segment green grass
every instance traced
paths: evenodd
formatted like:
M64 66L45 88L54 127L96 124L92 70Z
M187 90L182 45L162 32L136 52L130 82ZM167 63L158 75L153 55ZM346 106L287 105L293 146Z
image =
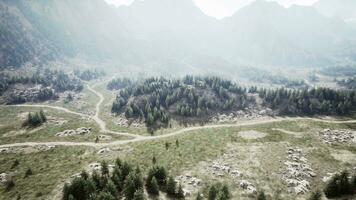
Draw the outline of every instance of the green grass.
M4 144L24 142L42 142L65 141L79 142L83 141L90 142L94 142L96 137L101 134L99 128L96 123L92 121L88 121L79 117L78 116L47 108L44 109L47 116L51 116L69 121L61 125L55 125L46 123L39 127L30 129L28 128L22 127L23 120L18 117L19 114L29 112L38 112L41 108L17 107L0 107L0 120L3 126L0 126L0 144ZM92 129L91 134L87 135L79 135L67 137L59 137L54 135L57 133L65 130L78 128L80 127L91 127ZM114 140L118 140L127 139L127 137L109 134Z
M97 96L92 92L85 86L84 85L84 89L80 93L84 95L84 98L79 100L87 103L84 105L79 106L76 104L75 104L72 102L65 103L64 100L60 100L53 102L49 102L47 103L48 105L57 106L63 107L76 112L86 113L89 111L95 112L95 106L98 101L99 101L99 97Z
M81 169L87 166L89 161L96 159L90 154L91 150L83 147L67 148L57 147L49 151L26 154L1 154L0 159L0 173L4 172L8 174L12 174L15 183L15 187L9 191L4 191L4 187L0 187L0 199L15 199L20 195L22 199L30 200L49 199L54 195L61 191L61 187L66 180L72 175L81 171ZM24 178L26 170L30 167L34 174L26 178ZM11 167L16 159L19 161L19 165L11 170ZM35 196L41 194L43 195L39 197ZM59 190L54 191L55 189Z
M0 172L15 172L15 189L9 192L0 191L0 199L14 199L19 192L23 199L36 199L36 193L41 192L43 196L38 199L48 199L59 184L68 179L71 175L79 172L90 162L103 159L112 161L118 156L134 164L139 164L145 173L152 165L152 157L155 156L158 164L167 167L172 175L178 175L186 171L194 170L201 161L214 160L227 151L228 144L232 144L239 154L236 162L242 169L250 171L250 175L244 178L253 180L257 187L265 190L270 195L280 194L284 199L293 199L297 197L288 193L284 182L280 180L279 173L285 159L285 151L288 146L302 148L310 162L312 167L319 174L312 182L312 187L322 187L321 179L326 173L340 170L351 167L339 161L332 157L331 153L337 150L347 150L355 154L356 148L351 145L327 145L321 142L318 136L318 130L326 128L335 129L356 129L356 124L335 124L305 120L284 120L286 121L239 127L204 129L187 132L173 137L118 146L122 151L114 151L102 158L97 157L96 151L82 147L64 147L56 148L52 151L27 154L0 154ZM94 141L95 136L100 134L97 125L93 122L89 122L79 119L77 116L45 108L46 114L67 120L69 122L61 126L48 126L33 133L9 137L1 137L12 130L20 131L22 122L17 115L24 112L40 110L36 108L26 108L14 107L8 108L0 107L0 144L17 142L32 141ZM95 88L104 91L105 101L102 105L101 117L108 123L108 128L137 134L148 135L146 128L121 128L113 123L114 117L110 116L112 94L104 88L104 85L100 85ZM93 133L89 136L80 136L63 138L55 137L55 133L68 129L74 129L82 126L93 128ZM266 137L249 140L239 137L238 132L252 130L267 133ZM230 185L234 198L243 199L251 198L244 195L239 187L229 179L222 179ZM174 128L156 131L156 136L184 128L174 122ZM282 129L294 132L304 132L303 136L299 138L274 129ZM251 157L260 162L260 167L252 166L248 163L243 163ZM35 174L27 179L23 178L25 171L30 165ZM217 181L209 175L202 175L203 182L207 184ZM21 162L17 169L9 169L16 157ZM113 140L124 139L120 137L114 136ZM253 152L254 147L258 147L259 151ZM176 147L176 140L180 142ZM166 143L170 144L166 150Z

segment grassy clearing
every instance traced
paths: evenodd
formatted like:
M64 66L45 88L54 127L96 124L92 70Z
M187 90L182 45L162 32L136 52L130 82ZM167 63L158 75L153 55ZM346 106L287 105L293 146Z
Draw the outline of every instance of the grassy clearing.
M318 176L311 180L312 188L322 188L325 183L320 180L328 173L350 168L349 164L346 164L334 159L330 154L336 149L341 148L337 145L330 146L321 142L314 130L325 128L341 128L350 127L350 125L344 124L333 124L318 122L316 123L303 120L300 123L296 121L285 121L266 124L246 126L235 128L221 128L198 130L170 138L133 144L128 147L132 150L128 153L126 152L120 156L134 163L140 164L146 171L152 164L152 157L155 156L159 164L167 167L171 173L178 175L187 171L200 175L204 182L208 184L217 180L213 177L204 175L198 171L193 171L201 161L208 161L217 158L227 151L226 147L230 144L234 145L239 156L235 163L238 163L242 170L249 174L245 179L250 180L259 188L264 190L275 199L279 198L286 199L297 199L301 197L306 198L306 196L297 196L292 193L289 193L285 183L280 178L281 169L286 158L286 151L288 147L302 148L312 167ZM238 136L238 131L247 131L254 130L267 133L266 137L257 139L247 140ZM222 179L221 182L227 182L231 187L233 192L234 198L241 199L248 199L253 198L243 193L239 186L230 179ZM300 132L304 132L303 137L299 138L273 129L280 128L292 131ZM351 150L355 152L353 147L342 145L342 149ZM257 160L260 166L254 166L252 160ZM177 139L179 142L179 148L175 145ZM168 149L166 149L166 143L170 144ZM255 152L255 147L260 150Z
M1 154L0 159L0 173L12 174L15 182L15 187L9 191L4 191L4 187L0 187L0 199L16 199L19 195L23 199L29 200L48 199L52 196L52 192L58 185L62 185L69 177L88 165L88 160L96 160L92 155L92 150L82 147L64 148L58 147L50 151L27 154ZM34 174L26 178L24 178L26 170L30 167ZM11 167L16 160L19 160L19 165L11 169Z
M63 99L53 102L47 102L48 105L54 106L58 106L63 107L76 112L87 113L91 112L94 113L95 113L95 106L98 101L99 101L99 97L98 97L85 86L83 90L79 93L83 96L83 99L79 100L85 102L85 104L81 104L79 105L72 102L65 103Z
M11 199L16 197L16 191L21 193L23 199L46 199L60 182L67 179L71 175L78 172L91 162L103 159L112 161L118 156L132 163L141 165L144 172L152 165L152 157L155 156L158 164L167 167L173 175L178 175L186 171L191 171L199 176L207 184L218 181L211 176L202 174L198 169L199 163L216 159L228 150L226 146L233 145L233 150L239 152L236 162L247 175L245 179L250 180L259 188L263 189L276 200L278 195L283 199L296 199L296 195L288 194L286 184L280 180L280 171L286 156L285 152L288 146L302 148L318 176L312 180L312 187L322 187L323 183L320 179L328 173L352 167L333 158L330 154L337 150L348 150L356 155L356 148L350 145L327 145L321 142L318 136L318 130L326 128L337 129L356 129L356 124L334 124L304 120L288 120L286 121L239 127L204 129L192 131L169 138L130 144L120 147L121 151L114 151L103 157L98 157L95 151L82 148L57 148L53 151L30 154L6 155L0 157L0 172L12 172L9 168L16 157L22 163L26 163L17 169L15 191L7 192L0 191L0 199ZM14 136L15 141L50 141L63 139L51 137L47 134L54 135L61 128L66 129L70 127L76 128L84 125L76 117L48 109L48 114L63 118L69 121L65 126L61 127L50 126L30 134L29 138L22 136ZM1 108L0 119L5 126L0 126L0 136L11 130L17 130L21 122L13 119L18 119L18 113L32 111L36 111L40 109L22 108L14 108L10 110ZM237 184L227 177L220 181L227 182L230 186L235 199L248 199L253 198L244 194ZM266 137L248 140L238 136L238 131L248 131L250 130L260 131L267 134ZM112 116L107 119L111 107L110 98L106 97L101 114L102 118L107 122L110 129L109 121L120 131L125 131L112 123ZM27 180L23 179L24 172L30 164L35 169L40 170L40 174L35 171L35 175ZM295 132L302 132L303 136L299 138L274 129L282 129ZM64 140L79 141L94 141L93 136L86 138L63 138ZM173 126L177 128L161 130L155 134L162 134L183 128L180 126ZM95 130L93 135L98 134L98 129L92 121L87 123ZM131 128L127 131L139 134L148 134ZM34 196L41 191L43 196L39 198ZM4 136L6 142L14 142ZM257 160L259 164L254 164L253 160ZM165 148L168 143L170 148ZM179 145L175 145L178 139ZM0 143L4 142L1 137Z
M24 115L25 117L27 112L37 112L41 109L37 108L21 107L0 107L0 120L2 124L0 127L0 144L4 144L24 142L37 142L60 141L73 141L77 142L84 141L94 142L96 137L101 134L99 128L96 123L81 118L75 115L73 115L46 108L44 109L46 116L50 117L54 117L62 120L66 120L67 122L61 125L50 124L51 122L43 124L42 126L35 128L30 128L32 129L22 127L23 119L18 115ZM58 137L54 135L57 133L65 130L78 128L81 127L92 127L91 134L87 135L79 135L67 137ZM128 139L125 137L115 135L111 135L115 140Z

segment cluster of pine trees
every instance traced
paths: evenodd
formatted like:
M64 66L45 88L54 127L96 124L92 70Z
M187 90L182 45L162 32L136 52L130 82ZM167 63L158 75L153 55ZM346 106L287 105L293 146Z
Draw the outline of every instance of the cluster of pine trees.
M105 72L100 70L95 69L93 70L88 70L90 69L82 71L80 70L75 70L74 73L76 76L83 80L88 81L92 80L97 79L105 75Z
M112 173L109 173L108 165L104 160L101 164L101 172L94 171L91 176L85 171L82 172L80 176L73 179L70 184L66 184L63 189L63 200L86 200L90 199L101 200L113 200L125 198L127 200L144 200L146 199L144 191L145 187L148 194L157 197L163 192L172 197L179 199L184 199L183 190L181 186L177 188L176 183L173 177L169 177L167 170L163 167L153 166L149 171L146 179L144 180L142 173L139 166L134 167L130 164L117 159Z
M347 195L351 195L356 194L356 175L350 176L349 172L345 171L342 172L342 173L334 175L331 179L326 186L324 190L326 197L331 198L341 197Z
M217 111L245 108L251 99L247 98L246 89L238 86L230 81L215 77L199 77L187 76L182 79L176 79L170 80L163 78L149 78L141 82L136 82L121 90L113 104L112 109L112 113L125 113L127 118L144 118L148 126L160 124L167 125L171 114L182 116L190 116L192 117L208 115ZM119 85L124 86L122 80Z
M280 114L294 114L301 115L324 114L335 114L339 115L346 114L350 111L355 108L356 104L356 95L355 91L334 90L327 88L313 88L309 89L307 88L300 90L290 90L283 88L277 89L262 89L258 91L259 95L264 101L265 105L275 110L278 110Z
M108 164L104 161L101 164L101 168L100 172L94 170L91 176L88 172L84 171L77 177L72 180L69 184L65 184L63 191L63 200L115 200L119 199L134 200L147 200L145 190L148 195L154 199L158 199L161 193L165 193L169 197L173 199L185 199L182 185L178 184L173 177L169 175L168 171L163 167L155 165L155 157L153 161L153 165L149 170L147 176L144 178L138 165L135 167L127 162L118 158L116 159L113 172L109 172ZM228 186L217 183L219 184L214 184L209 188L208 197L209 200L229 200L231 197ZM201 200L202 196L199 192L196 199Z
M126 78L117 78L112 80L108 83L107 88L107 89L112 90L118 90L124 88L125 88L132 85L132 81L130 79Z
M208 194L208 200L229 200L231 197L228 186L227 185L223 185L219 183L217 183L210 186ZM197 199L201 200L204 198L202 198L199 193Z
M36 127L41 125L47 121L47 119L43 111L43 110L38 111L40 112L36 112L33 114L30 112L27 117L27 118L23 124L23 126Z

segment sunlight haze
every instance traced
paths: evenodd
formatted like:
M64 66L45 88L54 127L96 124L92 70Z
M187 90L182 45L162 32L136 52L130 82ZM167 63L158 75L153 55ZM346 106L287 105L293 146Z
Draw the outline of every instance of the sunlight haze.
M206 14L210 16L215 17L219 19L229 16L233 15L236 11L245 6L256 0L193 0L200 9ZM286 7L290 7L292 5L310 6L319 0L266 0L269 1L275 1L279 3L281 5ZM126 5L130 5L135 0L104 0L108 3L117 6Z

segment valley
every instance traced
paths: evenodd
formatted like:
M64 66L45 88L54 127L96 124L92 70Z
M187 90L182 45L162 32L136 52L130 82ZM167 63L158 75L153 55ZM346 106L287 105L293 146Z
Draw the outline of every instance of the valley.
M0 200L313 200L356 200L356 0L92 0L0 0Z
M241 118L217 117L221 120L206 121L202 124L198 121L194 123L179 123L180 117L171 119L167 128L156 128L153 134L150 129L146 129L147 124L131 127L132 124L124 127L115 123L117 116L110 114L111 105L117 92L105 89L108 81L95 80L94 84L90 82L85 82L81 101L85 101L90 112L71 106L75 102L59 103L62 99L54 102L50 101L34 104L30 103L14 105L4 105L0 107L4 124L0 125L1 137L0 151L2 156L1 170L14 180L15 184L14 188L9 191L3 191L4 198L14 198L19 196L26 199L48 198L61 199L63 182L70 181L72 176L84 169L91 171L90 164L95 162L99 163L104 160L111 164L117 157L140 166L144 173L149 170L152 163L151 159L155 157L157 164L164 167L176 177L182 176L193 177L200 180L198 184L191 185L190 181L181 182L186 193L185 199L194 199L198 192L204 194L210 185L217 181L228 185L233 198L252 199L260 190L270 197L284 199L289 198L298 199L303 198L316 188L322 188L326 184L323 180L331 173L346 169L352 172L354 168L356 154L355 149L356 136L353 130L356 123L353 117L293 116L286 116L274 114L261 118ZM307 185L286 184L283 171L286 153L289 149L300 149L308 160L313 170L313 176L306 179ZM21 115L23 120L27 112L33 112L43 110L49 120L37 128L22 128L18 122ZM351 140L332 143L324 143L320 135L322 130L351 130ZM90 127L90 132L86 134L75 134L59 137L55 134L67 130L74 130L81 127ZM45 190L32 188L26 191L32 181L44 183ZM30 167L35 173L26 179L21 177L21 173L26 167ZM68 171L55 171L66 166L77 166ZM19 167L9 168L14 159L20 162ZM40 175L46 173L54 177L49 181ZM37 158L41 158L42 162L27 164ZM79 160L68 157L68 155L79 155ZM56 156L60 162L53 160ZM44 162L46 166L47 173L44 170ZM225 168L236 171L229 172ZM143 123L141 118L137 123ZM212 163L214 167L210 169Z

